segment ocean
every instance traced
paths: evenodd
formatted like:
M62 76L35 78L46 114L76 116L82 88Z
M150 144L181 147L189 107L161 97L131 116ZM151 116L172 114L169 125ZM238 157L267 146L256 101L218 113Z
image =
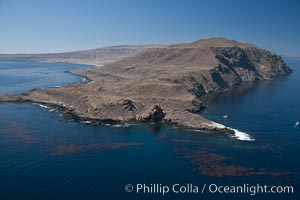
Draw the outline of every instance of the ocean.
M300 126L295 125L300 119L300 59L286 59L287 64L294 70L293 74L253 84L245 84L219 94L207 95L203 99L210 107L202 114L207 118L244 133L239 138L224 134L212 134L176 129L168 125L152 124L132 124L126 127L114 126L95 126L64 119L61 111L36 104L24 103L0 103L0 200L21 199L86 199L235 199L299 199L300 179ZM0 61L0 94L7 93L19 94L33 88L42 87L54 87L77 81L84 81L83 78L66 72L72 70L90 67L86 65L59 63L25 62L8 62ZM292 186L293 194L282 191L284 186ZM268 193L253 189L259 186L266 186ZM277 189L276 194L269 191L274 185ZM225 186L231 188L230 192L226 192ZM241 190L232 191L239 186Z

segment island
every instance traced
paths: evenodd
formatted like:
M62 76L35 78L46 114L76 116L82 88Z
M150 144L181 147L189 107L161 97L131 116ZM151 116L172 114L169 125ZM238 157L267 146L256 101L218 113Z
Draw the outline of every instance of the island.
M83 83L74 83L57 88L33 89L20 95L4 94L0 95L0 102L32 102L63 109L65 118L88 122L95 125L102 124L124 124L141 122L168 123L180 128L217 133L234 133L231 129L204 118L199 114L207 105L201 100L201 96L211 93L225 91L229 88L248 82L255 82L275 78L281 75L289 74L293 71L288 67L280 56L267 50L259 48L254 45L224 38L203 39L190 43L167 45L121 46L110 48L59 54L21 55L0 55L0 60L23 60L56 61L87 63L96 63L95 67L83 70L73 71L71 72L85 77L90 81Z

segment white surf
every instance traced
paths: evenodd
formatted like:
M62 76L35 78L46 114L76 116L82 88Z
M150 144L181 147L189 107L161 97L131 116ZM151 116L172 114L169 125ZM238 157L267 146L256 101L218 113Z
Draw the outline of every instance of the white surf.
M211 122L212 126L216 128L226 128L234 131L234 136L232 136L239 140L246 141L255 141L255 139L251 138L251 136L244 132L242 132L236 129L230 128L232 127L227 127L224 125L219 123L213 122Z
M49 107L44 105L39 104L40 107L48 109L46 108L50 108Z

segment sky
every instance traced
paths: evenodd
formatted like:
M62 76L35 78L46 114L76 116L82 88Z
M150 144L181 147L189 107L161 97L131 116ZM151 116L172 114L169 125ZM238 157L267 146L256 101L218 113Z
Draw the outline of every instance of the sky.
M249 1L239 0L118 0L0 0L0 53L32 53L61 52L96 48L107 46L125 44L149 44L190 42L200 39L220 36L240 41L252 43L259 47L271 50L282 55L293 56L300 56L300 0L253 0Z

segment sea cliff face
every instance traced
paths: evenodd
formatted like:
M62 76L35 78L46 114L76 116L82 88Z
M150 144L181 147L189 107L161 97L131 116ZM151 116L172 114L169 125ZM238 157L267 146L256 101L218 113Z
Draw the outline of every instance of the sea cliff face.
M292 73L291 69L285 64L281 57L271 52L262 49L254 48L225 47L224 47L212 47L210 50L214 52L217 63L214 67L209 73L204 73L200 76L192 78L197 79L201 79L198 82L199 86L193 90L197 90L198 97L204 94L209 92L213 92L223 90L233 86L238 85L244 82L255 81L270 79L274 78L277 76ZM198 90L200 86L204 90L202 91Z
M91 120L94 124L103 123L157 122L171 123L177 126L186 128L212 132L232 132L232 130L216 127L214 123L201 117L198 113L205 108L205 104L200 98L207 93L223 91L233 86L248 82L259 81L274 78L278 76L291 73L291 70L278 55L266 50L258 48L252 45L222 38L214 38L190 43L173 45L147 49L133 56L103 66L73 72L86 77L92 81L85 84L77 83L58 88L34 89L19 96L5 95L0 95L0 101L26 101L59 106L66 109L65 117L80 120Z

